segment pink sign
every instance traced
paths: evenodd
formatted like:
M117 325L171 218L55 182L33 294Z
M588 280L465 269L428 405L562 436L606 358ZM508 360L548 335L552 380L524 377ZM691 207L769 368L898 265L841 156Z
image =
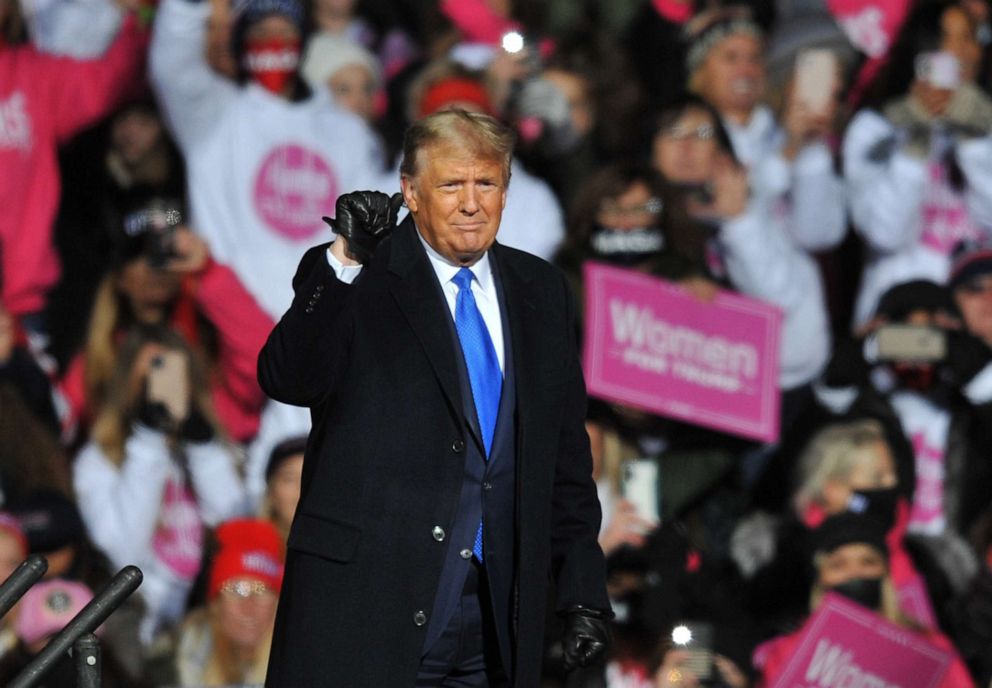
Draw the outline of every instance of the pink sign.
M589 394L725 432L766 441L776 441L779 428L779 392L778 383L781 312L768 304L723 291L710 303L700 301L674 284L637 272L587 262L584 269L586 299L584 364Z
M295 144L287 144L275 148L263 161L255 181L254 190L255 209L268 226L276 232L292 240L308 239L318 232L326 230L326 226L320 218L325 215L333 215L338 194L338 183L332 170L319 153Z
M836 686L875 686L887 688L931 688L939 685L952 660L952 654L931 644L918 634L895 625L873 612L834 593L827 593L817 611L806 623L795 651L772 688L824 688Z

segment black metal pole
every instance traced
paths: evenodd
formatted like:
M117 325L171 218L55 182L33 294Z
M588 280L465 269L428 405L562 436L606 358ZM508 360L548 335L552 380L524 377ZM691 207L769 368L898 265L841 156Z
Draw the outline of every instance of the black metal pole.
M143 575L136 566L128 566L123 569L65 626L9 685L8 688L30 688L36 684L69 649L80 636L92 632L140 585Z
M15 570L0 586L0 617L5 616L29 588L42 577L47 570L48 566L47 560L39 554L32 554L18 566Z
M101 653L99 641L94 634L88 633L77 639L73 646L73 652L76 668L77 688L101 688Z

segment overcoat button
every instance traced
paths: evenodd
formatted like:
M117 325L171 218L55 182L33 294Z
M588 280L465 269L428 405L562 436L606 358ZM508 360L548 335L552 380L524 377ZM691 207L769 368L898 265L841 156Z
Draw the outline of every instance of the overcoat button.
M435 540L439 542L443 541L445 537L445 531L439 526L435 526L432 530L432 535Z
M427 616L424 611L420 610L415 613L413 617L413 620L416 626L421 627L425 625L427 621Z
M464 441L460 439L457 439L452 442L451 448L453 452L458 453L463 452L465 445Z
M486 481L482 483L483 490L488 491L492 489L493 487L492 483L488 481Z
M460 554L461 558L466 559L466 560L471 558L472 556L472 551L468 549L462 549L459 554Z

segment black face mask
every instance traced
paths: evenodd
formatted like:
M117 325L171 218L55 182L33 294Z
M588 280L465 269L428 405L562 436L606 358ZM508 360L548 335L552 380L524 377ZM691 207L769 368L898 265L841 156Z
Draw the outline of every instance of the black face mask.
M651 226L626 230L621 230L603 227L597 225L589 239L589 246L593 255L605 261L624 266L636 265L658 254L665 246L665 240L661 229L656 226Z
M851 512L871 516L884 526L887 533L895 526L896 512L900 493L897 487L866 490L860 490L854 491L848 501L847 509Z
M867 608L878 611L881 607L881 578L855 578L828 589Z

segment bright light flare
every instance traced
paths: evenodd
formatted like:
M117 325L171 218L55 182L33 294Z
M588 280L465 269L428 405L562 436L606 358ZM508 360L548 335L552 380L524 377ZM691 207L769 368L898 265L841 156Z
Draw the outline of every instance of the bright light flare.
M524 47L524 37L518 31L510 31L503 35L502 40L502 47L504 51L512 54L519 53Z
M681 646L685 646L691 643L692 639L692 632L686 625L679 625L674 628L671 635L672 641L675 645Z

